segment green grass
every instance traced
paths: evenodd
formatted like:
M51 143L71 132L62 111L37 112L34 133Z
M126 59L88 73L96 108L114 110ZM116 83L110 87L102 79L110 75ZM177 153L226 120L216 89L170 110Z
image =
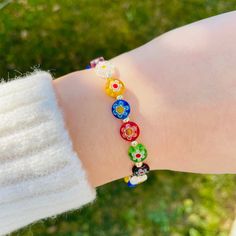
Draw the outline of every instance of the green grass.
M118 1L98 0L77 1L73 0L63 1L22 0L20 1L0 1L0 76L6 80L32 70L36 66L42 69L51 71L56 77L72 71L84 68L90 59L102 55L109 58L139 46L159 35L174 28L214 15L236 9L236 0L220 1L212 0L204 1L196 0L182 1L172 0ZM129 236L151 235L170 236L224 236L228 235L231 224L234 217L236 190L236 177L232 175L201 175L163 171L159 171L151 174L149 181L135 189L129 189L120 181L113 182L98 189L98 197L94 204L85 207L81 210L64 214L54 219L43 220L12 235L25 235L98 236Z

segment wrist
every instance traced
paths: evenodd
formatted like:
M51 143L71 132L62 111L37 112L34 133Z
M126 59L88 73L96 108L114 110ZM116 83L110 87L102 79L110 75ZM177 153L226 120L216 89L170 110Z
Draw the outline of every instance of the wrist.
M123 177L129 175L133 165L130 161L127 152L129 144L120 138L119 132L120 124L115 120L111 114L110 107L114 101L103 92L104 80L97 77L94 70L84 70L71 73L53 81L59 103L63 111L65 122L73 143L74 148L88 173L89 180L93 186L98 186ZM130 115L130 119L138 124L141 130L141 134L137 141L146 145L148 152L148 164L152 170L165 168L165 131L165 118L163 117L161 99L158 93L155 93L152 87L150 87L151 80L144 80L141 73L137 69L133 56L129 53L125 53L111 60L118 69L119 77L125 84L126 88L125 96L126 100L130 103L132 111Z
M129 173L130 164L126 152L124 144L117 134L118 127L119 125L114 120L110 113L109 104L112 102L102 91L104 81L98 79L92 70L84 70L72 73L62 77L54 81L53 82L59 104L63 112L65 123L71 137L74 149L77 153L87 173L90 183L95 187L123 177Z

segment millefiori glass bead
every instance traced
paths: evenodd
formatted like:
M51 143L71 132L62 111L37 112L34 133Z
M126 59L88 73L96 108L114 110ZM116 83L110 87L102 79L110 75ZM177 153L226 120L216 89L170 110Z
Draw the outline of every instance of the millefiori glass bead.
M128 183L130 183L132 185L136 185L141 183L147 180L147 175L145 174L141 176L137 176L133 175L130 179Z
M128 152L130 159L134 162L141 162L145 160L147 156L147 150L143 144L140 143L135 146L130 145L132 146L130 146Z
M116 118L121 119L125 119L130 113L130 106L128 102L124 100L117 100L113 103L112 108L112 113Z
M135 164L132 169L133 175L140 176L141 176L148 173L150 169L148 165L145 163L143 163L141 167L137 167Z
M122 124L122 126L120 128L120 134L122 138L128 141L132 141L131 142L137 139L140 133L139 127L138 126L135 122L129 121L127 122Z
M96 74L100 77L108 79L107 78L113 77L111 76L114 74L115 68L113 64L108 61L99 61L97 65L95 67Z
M118 96L123 94L125 90L125 88L124 84L121 80L112 78L108 78L106 83L105 86L105 92L110 96L116 98Z

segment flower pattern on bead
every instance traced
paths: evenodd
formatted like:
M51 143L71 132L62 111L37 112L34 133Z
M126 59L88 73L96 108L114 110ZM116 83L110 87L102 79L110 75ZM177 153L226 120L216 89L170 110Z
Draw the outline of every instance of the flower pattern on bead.
M150 169L148 165L145 163L143 163L142 166L138 167L135 165L134 165L132 169L133 175L140 176L141 176L148 173Z
M120 134L122 138L128 141L132 141L131 142L137 139L140 133L140 131L138 125L134 122L129 121L124 123L123 123L121 127L120 128Z
M124 119L129 116L130 110L130 106L128 102L124 100L120 99L118 100L117 100L113 103L112 108L112 113L116 118L120 119Z
M108 78L105 86L105 90L108 95L112 97L116 97L115 98L120 95L124 93L125 89L124 83L121 80L112 78Z
M130 159L134 162L141 162L145 160L147 156L147 149L143 146L145 145L138 143L135 147L131 145L129 148L128 152Z
M147 175L145 174L141 176L137 176L133 175L132 178L131 176L129 181L128 184L129 187L129 183L130 183L133 188L134 186L143 182L147 180Z
M120 91L123 86L122 85L119 81L118 79L111 81L110 84L109 88L115 92L116 92Z
M112 77L113 73L114 75L115 68L113 64L108 61L99 61L97 65L95 67L96 74L100 77L104 78L108 78Z

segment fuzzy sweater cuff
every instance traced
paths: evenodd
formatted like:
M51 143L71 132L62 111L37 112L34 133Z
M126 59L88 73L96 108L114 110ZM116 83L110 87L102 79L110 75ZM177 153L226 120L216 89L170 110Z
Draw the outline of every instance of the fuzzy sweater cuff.
M76 209L94 200L96 196L96 190L89 183L87 179L86 173L77 155L73 150L71 141L65 126L61 110L58 106L54 90L52 84L52 77L49 73L41 71L37 71L29 75L6 83L0 83L0 236L16 230L40 219L56 215L66 211Z

